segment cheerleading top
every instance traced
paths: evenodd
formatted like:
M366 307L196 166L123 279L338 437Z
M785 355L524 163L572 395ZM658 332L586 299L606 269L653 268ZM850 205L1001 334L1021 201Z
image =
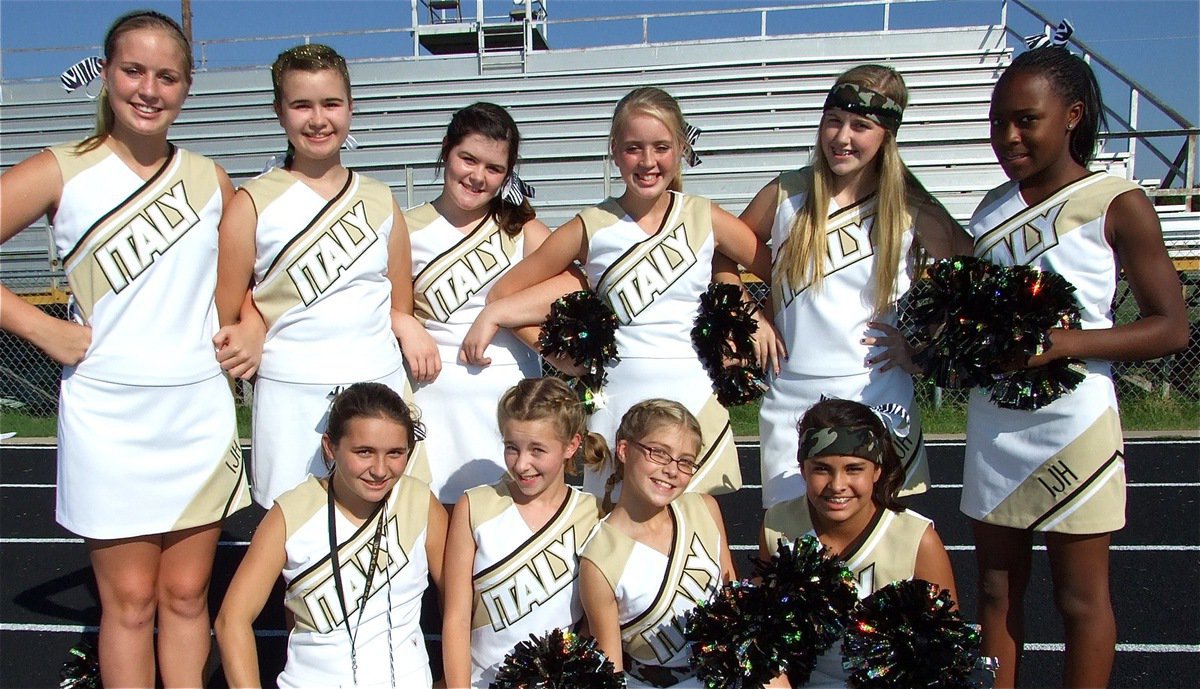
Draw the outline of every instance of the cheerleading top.
M211 160L172 146L163 164L147 181L141 178L104 143L89 151L79 153L76 142L50 148L63 178L61 199L52 219L52 237L81 316L92 329L91 343L83 360L72 370L88 378L128 385L178 385L201 381L221 373L210 344L217 327L213 297L216 281L217 229L223 207L218 168Z
M620 358L696 358L690 335L700 298L711 281L711 264L715 245L712 231L711 200L670 191L669 205L660 228L650 236L623 210L616 199L610 198L598 205L584 210L578 215L585 229L589 248L584 270L594 291L611 306L620 323L615 335Z
M1120 421L1109 361L1088 358L1086 378L1072 391L1033 412L1000 408L981 389L973 390L968 407L968 422L961 509L967 516L984 522L1014 528L1067 533L1104 533L1120 529L1125 523L1125 483ZM1095 172L1064 187L1033 207L1025 203L1017 183L1008 182L987 194L970 222L976 255L1001 265L1022 264L1057 273L1075 286L1083 330L1112 327L1111 303L1115 292L1118 269L1115 254L1104 233L1108 207L1116 197L1138 187L1130 181Z
M401 476L381 506L360 526L353 525L336 507L333 511L343 596L340 601L331 557L327 488L311 475L306 481L277 499L286 527L285 605L296 621L289 635L287 664L278 681L289 686L346 686L351 678L351 643L358 661L357 677L360 685L388 685L390 676L410 673L416 663L429 664L419 623L422 596L427 586L429 571L425 545L431 492L421 481ZM369 577L371 590L364 592ZM354 635L353 643L347 625Z
M788 352L806 354L786 358L782 363L783 374L825 377L843 376L864 373L872 347L860 342L870 320L896 326L896 309L876 316L874 310L876 291L874 276L876 262L871 234L877 211L877 197L872 195L844 208L838 208L832 200L826 226L828 250L824 280L817 286L794 290L777 264L773 269L772 294L776 324ZM790 234L797 214L802 209L811 184L811 167L781 174L777 179L779 189L775 219L771 231L772 260L777 260L780 249ZM912 249L914 233L910 225L903 233L901 250L906 262L903 270L899 271L892 302L909 289L915 265ZM920 208L913 201L910 205L910 216L915 218Z
M465 235L443 218L432 204L426 203L404 212L411 239L415 315L423 324L436 344L443 362L457 362L460 348L471 326L485 306L487 296L497 281L522 258L524 250L524 234L511 236L500 228L494 216L488 215ZM526 363L536 358L534 353L505 328L494 336L487 353L494 365Z
M929 519L911 510L899 512L884 508L877 510L875 517L848 551L838 554L855 575L859 597L864 598L880 588L896 581L912 579L915 571L918 549L923 536L932 523ZM763 525L764 539L769 550L774 551L780 539L789 541L808 535L815 536L807 494L795 499L778 503L766 511Z
M579 622L583 613L578 591L578 558L586 537L599 519L599 504L594 496L569 486L562 504L552 518L535 532L524 522L511 495L508 480L493 485L481 486L467 491L471 527L476 549L473 570L474 595L471 638L472 686L486 688L494 678L500 664L517 643L533 635L540 636L555 628L570 629Z
M273 168L243 185L257 211L253 298L268 327L258 374L276 380L330 385L350 380L376 380L401 366L400 348L392 331L390 313L391 287L387 274L388 246L393 224L394 201L387 185L349 170L344 187L328 201L285 170Z
M674 525L674 536L669 553L664 554L631 538L602 520L584 545L582 557L591 561L601 572L613 590L617 603L626 672L638 679L659 686L671 686L695 674L689 666L690 650L684 635L686 613L711 596L722 584L720 554L723 547L720 531L703 496L695 493L684 493L667 506Z

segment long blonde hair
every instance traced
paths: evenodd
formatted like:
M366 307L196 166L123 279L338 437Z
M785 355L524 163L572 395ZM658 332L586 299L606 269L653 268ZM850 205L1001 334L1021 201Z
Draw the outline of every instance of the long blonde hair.
M619 101L615 109L610 129L609 146L610 156L614 154L622 129L634 115L646 115L657 119L671 132L680 160L675 177L668 186L669 191L682 192L683 186L683 166L682 161L687 145L686 123L679 105L675 98L665 91L656 87L640 87L631 91Z
M104 57L106 73L116 52L118 40L127 33L145 29L155 29L163 31L170 36L182 53L184 61L183 79L191 86L194 66L191 46L177 22L166 15L152 10L140 10L124 14L117 18L106 33L104 40ZM115 116L109 98L107 85L102 85L97 99L97 112L93 134L76 145L76 152L83 153L95 149L113 131Z
M870 237L876 259L874 265L874 312L879 315L891 307L904 257L902 253L903 235L913 222L909 209L909 197L929 196L900 159L895 132L885 127L885 139L875 159L878 177L876 214ZM807 172L807 193L803 206L796 215L789 235L782 245L776 263L776 279L784 279L794 289L819 288L826 274L826 258L828 250L826 226L833 176L821 145L814 146L812 165ZM834 86L851 83L889 97L902 108L907 106L908 93L902 76L891 68L879 65L859 65L840 75Z

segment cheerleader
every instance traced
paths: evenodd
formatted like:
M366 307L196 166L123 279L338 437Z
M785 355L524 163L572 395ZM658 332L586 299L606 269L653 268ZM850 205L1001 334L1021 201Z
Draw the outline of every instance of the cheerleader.
M409 274L408 236L388 186L343 167L339 152L349 132L352 102L346 61L327 45L305 44L282 52L271 67L275 110L288 139L288 151L280 167L273 167L240 188L222 217L216 304L225 333L266 329L254 388L252 485L255 501L268 509L279 495L302 482L307 475L324 475L320 441L330 397L338 386L370 379L404 392L406 383L401 354L392 326L411 299L409 280L388 277ZM218 343L224 349L257 351L253 335L236 335ZM256 310L250 319L237 318L248 291ZM240 373L247 378L254 372L252 364Z
M1188 324L1180 284L1164 246L1155 210L1135 183L1089 170L1102 117L1099 87L1087 63L1058 46L1030 50L1015 59L995 85L990 110L992 148L1010 181L988 193L973 215L969 229L975 240L975 255L1003 265L1027 264L1062 275L1073 285L1082 313L1082 329L1051 329L1049 350L1024 363L1031 368L1065 357L1082 359L1088 374L1075 390L1033 412L999 408L980 390L973 391L968 406L967 438L961 507L974 528L984 655L999 657L996 688L1016 685L1023 639L1024 594L1030 573L1033 532L1043 532L1053 581L1055 604L1065 623L1065 687L1107 687L1117 639L1109 587L1109 548L1112 534L1125 524L1125 492L1122 433L1109 362L1146 360L1182 350L1187 344ZM1131 323L1115 326L1111 309L1119 271L1123 271L1142 315Z
M805 494L797 458L796 422L801 414L824 395L876 405L899 404L909 411L915 431L901 449L905 475L903 494L927 489L928 471L906 346L896 327L896 302L928 259L970 253L970 239L918 182L900 159L896 139L908 95L903 79L894 69L864 64L841 74L826 98L810 166L780 175L758 193L740 217L765 241L770 240L774 257L770 308L789 356L775 373L761 408L760 427L764 508Z
M565 383L555 377L523 380L500 397L497 420L502 434L507 475L499 483L468 490L453 510L447 545L446 592L443 619L443 654L447 687L488 688L507 653L531 635L539 636L555 628L573 628L583 618L577 583L578 552L599 516L599 506L594 496L566 484L566 473L573 473L576 456L598 457L608 453L602 438L586 432L583 405Z
M781 540L790 541L806 535L815 535L826 548L845 561L856 578L860 599L893 582L918 578L935 584L954 595L954 579L949 557L930 520L900 505L895 498L905 478L893 434L880 413L858 402L826 398L808 409L798 426L799 463L806 493L798 498L778 503L766 511L760 537L760 559L769 560ZM834 648L820 656L807 687L845 687L849 675L842 669L840 648ZM782 677L770 686L788 686Z
M641 400L666 394L682 403L702 423L705 452L698 460L698 471L689 484L691 490L712 493L732 492L742 485L727 411L718 402L689 337L701 295L711 281L714 250L766 277L770 254L741 221L706 199L682 194L681 162L692 153L679 103L658 88L638 88L626 95L616 106L610 133L610 152L626 186L622 195L585 210L551 234L542 247L503 278L492 294L501 297L538 284L579 260L592 289L614 309L620 324L616 334L620 362L610 366L601 404L589 421L589 429L612 439L624 412ZM482 312L476 331L493 329L496 323L527 322L531 314L521 312L515 300L497 300ZM616 486L610 465L585 469L584 489L597 495L605 495ZM488 339L468 337L463 350L468 359L479 357L478 347Z
M327 429L320 442L331 472L326 479L312 477L280 496L261 522L225 596L215 627L226 677L231 687L261 687L253 624L282 573L285 583L284 605L295 622L288 636L286 664L276 683L281 688L336 687L407 688L433 685L420 619L422 597L430 579L441 590L443 553L447 528L445 510L423 483L403 475L410 451L423 430L397 392L380 383L358 383L339 393L329 409Z
M719 507L712 496L684 491L700 468L701 428L696 418L679 402L651 398L634 405L623 417L616 436L617 476L623 487L615 508L596 526L583 549L580 576L581 594L589 628L600 649L612 660L617 670L626 671L630 687L702 687L689 664L690 650L683 634L686 613L736 576Z
M6 171L0 184L0 240L7 240L45 214L49 217L54 244L63 261L72 293L68 321L52 318L4 288L0 327L29 341L64 366L58 417L57 521L85 538L100 597L99 651L103 684L115 687L155 685L154 631L157 626L161 682L168 687L199 687L210 644L207 593L222 518L249 503L229 386L210 347L216 328L213 303L218 220L233 188L223 170L208 159L175 147L166 138L192 83L192 48L175 21L155 11L138 11L119 17L106 34L95 134L85 140L48 149Z
M501 437L495 426L495 405L502 394L521 379L540 374L536 352L518 338L520 334L530 343L536 342L537 328L497 331L481 359L471 363L459 360L459 348L497 281L543 242L549 233L524 196L527 189L516 175L520 134L510 115L502 107L481 101L455 112L444 136L438 164L444 168L442 192L435 200L404 212L412 244L412 289L416 316L401 316L399 335L413 385L414 401L422 408L429 435L410 462L410 474L427 482L445 505L454 504L468 488L495 483L505 474ZM580 280L568 274L549 282L550 293L539 299L543 310L561 292L579 288Z

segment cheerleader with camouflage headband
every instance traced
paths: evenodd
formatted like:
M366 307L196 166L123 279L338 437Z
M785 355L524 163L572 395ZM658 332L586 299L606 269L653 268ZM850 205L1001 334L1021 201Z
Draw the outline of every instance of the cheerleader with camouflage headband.
M826 98L810 166L780 175L758 193L740 217L765 241L770 240L773 254L772 288L769 306L789 356L772 379L761 409L763 507L804 494L797 456L796 424L801 414L824 396L857 400L869 405L897 404L909 410L914 431L902 447L905 493L925 491L928 475L906 344L897 330L896 302L927 260L970 252L970 239L918 182L900 159L896 137L909 96L901 75L886 66L862 65L841 74Z
M254 397L252 483L255 500L265 507L308 475L323 474L320 440L331 393L336 387L360 381L379 381L402 393L407 385L393 325L411 302L408 235L388 186L343 167L339 152L349 132L352 102L346 61L327 45L307 44L282 52L271 67L275 110L289 141L282 167L273 167L244 185L234 197L222 218L216 301L221 321L240 334L221 345L249 352L253 362L261 346ZM237 322L239 308L248 297L257 309L256 317ZM256 373L252 363L239 372L245 379Z
M954 578L947 552L931 521L899 504L895 498L905 478L891 427L906 424L905 412L897 407L880 412L857 402L827 398L810 407L797 427L799 452L796 463L805 482L805 495L773 505L765 514L760 539L760 559L768 560L782 539L787 541L813 534L831 553L844 560L856 579L858 596L862 599L893 582L916 578L931 582L954 595ZM842 669L840 649L836 646L819 657L807 687L829 689L845 687L848 674ZM782 677L769 686L787 686Z
M157 12L136 10L117 19L106 34L95 134L84 141L53 146L6 171L0 183L0 240L6 241L45 215L72 292L68 320L54 319L3 287L0 327L28 340L64 367L59 402L56 518L61 525L85 538L100 600L99 653L102 684L112 687L154 687L157 670L165 687L200 687L210 645L208 589L222 518L249 503L229 386L214 355L211 340L216 331L212 296L220 214L234 191L225 172L210 160L171 145L167 137L192 85L192 49L175 20Z
M495 405L505 391L522 379L540 374L535 351L518 336L530 343L536 341L537 327L496 330L481 359L470 362L460 358L459 350L493 286L513 267L539 247L549 234L525 196L533 191L516 176L521 134L505 108L481 101L455 112L447 129L438 161L444 172L441 193L433 200L404 212L412 244L412 288L415 316L403 316L399 331L415 399L424 411L429 437L414 456L410 474L427 482L445 505L453 505L468 488L495 483L504 473L502 440L495 424ZM539 299L543 309L561 292L579 288L580 280L567 273L550 282L550 291Z
M1064 687L1107 687L1117 639L1109 588L1109 550L1112 533L1125 525L1125 486L1121 427L1110 362L1151 359L1181 350L1187 344L1188 322L1178 277L1166 251L1155 209L1134 182L1089 170L1102 120L1102 98L1089 65L1060 46L1030 50L1016 58L996 83L990 109L992 148L1010 181L988 193L974 213L970 226L977 256L1001 265L1023 264L1060 274L1072 284L1082 312L1082 329L1051 329L1049 350L1017 365L1032 368L1060 358L1082 359L1088 373L1075 390L1034 411L999 408L978 388L970 397L961 509L972 521L979 574L979 606L984 655L999 657L996 688L1016 685L1023 639L1023 603L1030 572L1033 532L1044 532L1057 607L1063 618L1065 635ZM1123 272L1141 315L1131 322L1115 326L1111 307L1119 273Z

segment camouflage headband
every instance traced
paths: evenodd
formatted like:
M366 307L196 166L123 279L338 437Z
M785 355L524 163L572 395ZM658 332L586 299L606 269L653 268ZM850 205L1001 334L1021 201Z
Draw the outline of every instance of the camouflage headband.
M830 91L823 106L823 110L837 108L868 119L895 133L901 125L903 112L903 108L892 98L857 84L846 82L834 86Z
M861 427L853 428L837 426L807 429L801 436L798 457L801 463L808 459L825 456L848 456L859 457L880 465L883 463L883 449L869 428Z

